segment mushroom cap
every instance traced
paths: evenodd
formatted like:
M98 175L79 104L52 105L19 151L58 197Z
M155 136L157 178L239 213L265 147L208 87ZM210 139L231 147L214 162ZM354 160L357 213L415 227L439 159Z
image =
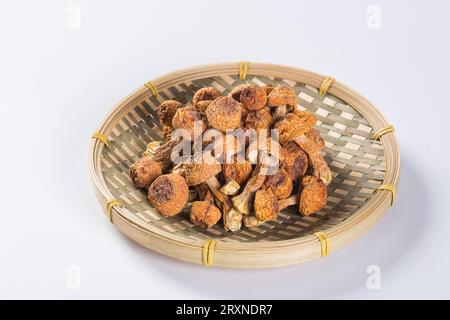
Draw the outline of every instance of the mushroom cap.
M232 130L240 127L241 117L241 108L240 104L233 99L229 97L223 96L218 98L211 103L206 110L206 115L210 125L215 128L224 132L227 130Z
M277 199L275 195L267 190L258 190L255 195L254 204L255 215L259 220L264 221L271 220L276 218L279 212L279 204Z
M144 189L148 188L155 179L163 173L160 166L152 157L148 156L144 156L136 161L130 168L129 171L130 177L135 187Z
M240 101L247 110L252 111L258 110L263 108L266 105L267 97L266 91L263 88L251 85L243 89L240 95Z
M279 137L280 139L280 143L285 144L289 142L302 135L314 127L316 120L315 116L307 112L303 111L296 111L293 113L289 113L275 124L274 128L278 130Z
M293 189L293 184L287 173L280 169L278 172L270 176L268 176L262 188L274 194L277 198L279 200L285 199L289 197Z
M197 156L192 157L187 163L183 163L182 170L188 186L193 186L198 185L206 181L215 176L223 170L219 162L213 157L205 153L205 154Z
M243 185L247 182L251 175L253 169L251 163L245 159L237 160L235 156L235 161L230 164L223 164L223 169L222 173L225 180L227 181L232 180L236 181L239 185Z
M207 126L205 116L200 112L193 106L186 106L188 107L178 108L172 120L172 125L174 129L184 129L188 131L191 140L195 139L194 138L194 125L196 122L199 124L198 128L202 131L196 134L200 134L205 131Z
M148 192L148 198L152 206L154 206L157 211L164 216L172 216L181 212L186 204L189 196L189 189L184 178L177 174L173 174L160 175L150 186Z
M260 129L264 129L269 130L273 123L273 118L268 107L265 107L259 110L249 112L246 118L246 127L250 129L255 129L258 133Z
M268 96L267 101L268 105L271 106L279 107L280 106L287 105L292 107L296 107L297 103L296 100L296 96L295 89L290 87L284 86L278 86L273 88Z
M313 176L305 176L302 181L302 190L300 194L300 202L299 211L303 216L308 216L320 210L326 206L327 202L327 188L324 183L320 179Z
M319 151L323 149L325 145L325 141L324 140L316 129L313 128L311 129L305 133L306 138L310 140L316 150Z
M159 117L161 123L166 126L172 127L172 120L175 114L178 109L184 107L182 106L184 105L177 101L173 100L166 100L157 107L157 111L158 119Z
M308 167L308 157L306 153L294 142L290 142L284 146L280 149L281 167L280 169L284 171L292 181L296 181L299 178L305 175Z
M229 94L229 96L235 100L235 101L240 102L240 96L243 90L251 86L250 84L241 84L233 88Z
M196 201L192 203L190 211L190 221L195 225L199 226L203 228L210 228L213 226L221 219L222 215L221 211L214 205L208 201Z
M220 96L221 96L221 94L216 88L212 87L207 87L197 90L192 99L192 103L197 107L197 104L202 101L209 101L211 102Z

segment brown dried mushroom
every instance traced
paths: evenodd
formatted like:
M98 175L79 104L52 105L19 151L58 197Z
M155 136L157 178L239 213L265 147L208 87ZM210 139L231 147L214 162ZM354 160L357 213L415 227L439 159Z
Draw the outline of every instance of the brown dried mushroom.
M273 120L272 116L268 107L265 107L259 110L249 112L246 118L246 128L255 130L258 134L260 130L264 130L268 131L272 125L273 124Z
M193 224L203 228L211 228L221 219L222 215L221 211L214 205L208 201L196 201L192 203L190 210L190 220Z
M330 168L321 154L317 144L313 141L308 139L305 135L295 138L294 141L307 153L309 158L309 162L311 166L313 175L318 178L322 180L325 185L327 186L331 183L332 179L332 174Z
M254 204L255 215L257 219L263 221L272 220L276 218L278 214L279 210L279 205L277 197L272 193L266 190L258 190L255 195Z
M270 192L266 190L260 190L256 192L254 201L255 217L260 221L274 220L278 215L280 211L289 206L293 205L297 203L298 196L296 195L290 197L282 200L278 200L275 195ZM251 221L251 220L247 222L253 224L257 221Z
M294 111L294 113L289 113L275 124L274 128L278 130L280 142L281 144L285 144L289 142L302 135L313 128L316 122L316 118L311 114L307 112L303 111Z
M195 138L194 135L195 134L199 135L205 131L207 127L206 120L203 114L197 110L194 106L186 106L188 107L179 108L176 112L172 120L172 125L174 129L184 129L188 132L191 142ZM194 132L196 128L199 132ZM197 128L194 126L197 125Z
M172 127L172 120L177 110L184 107L180 102L173 100L166 100L157 107L157 114L162 124L169 127Z
M216 88L212 87L207 87L199 89L193 96L192 102L197 109L202 112L205 112L207 107L216 99L220 96L221 96L221 94Z
M276 110L274 114L274 119L277 120L282 118L287 112L288 108L295 109L297 104L296 99L296 94L294 88L289 87L285 86L277 86L272 89L267 99L268 106L276 107Z
M325 145L325 141L324 140L321 136L319 132L315 129L314 128L308 131L304 134L306 138L307 138L314 144L314 148L319 151L323 149Z
M235 156L233 163L227 164L226 163L222 165L223 169L222 174L226 182L227 181L232 180L236 181L240 185L245 184L250 177L252 170L252 166L250 162L245 159L239 159Z
M300 201L299 211L303 216L308 216L320 210L326 206L327 200L327 188L323 181L313 176L305 176L302 181L302 190L300 194Z
M266 190L272 193L276 196L278 200L285 199L289 197L293 189L293 184L287 173L283 170L279 170L278 172L272 175L268 176L262 188L264 190Z
M229 94L229 96L235 100L235 101L240 102L240 97L243 90L251 86L250 84L241 84L233 88Z
M267 95L266 92L263 88L251 85L243 89L240 95L240 101L245 108L250 111L254 111L262 109L266 104L267 99Z
M152 206L154 206L157 211L164 216L173 216L181 212L185 206L187 202L189 194L189 189L184 178L177 174L166 174L158 177L150 186L148 192L148 198Z
M152 157L148 156L144 156L139 159L131 166L129 171L130 177L135 187L139 188L146 189L151 185L154 180L162 174L162 171L160 166Z
M224 132L227 130L232 130L237 128L240 126L241 118L241 110L242 108L238 102L229 97L219 97L210 104L206 110L206 115L210 125L214 128Z
M251 201L254 194L257 190L259 190L264 183L267 177L264 171L267 171L267 167L264 167L263 164L264 160L257 165L253 172L251 177L243 190L239 195L235 196L231 199L233 205L240 213L245 214L249 214L250 212Z
M296 181L299 178L305 175L308 167L308 157L306 153L294 142L290 142L283 146L280 150L280 169L284 171L292 181Z
M278 212L273 212L268 214L271 215L275 215L277 216L280 211L289 206L290 206L294 205L298 203L298 197L299 196L295 195L286 199L280 200L278 200ZM245 215L243 218L243 222L245 226L249 228L256 227L264 223L266 221L262 220L259 220L255 214L250 214L252 215ZM276 209L276 205L271 208Z
M210 155L205 153L206 154L201 154L191 157L187 161L179 163L172 171L179 174L185 178L188 186L193 186L198 185L205 182L209 185L208 180L217 180L215 176L223 170L220 164L215 158Z
M173 139L168 141L162 145L156 146L151 146L152 143L149 143L147 150L152 154L152 158L160 165L162 172L166 172L170 168L171 168L173 164L171 160L172 150L182 139L182 136L177 139Z

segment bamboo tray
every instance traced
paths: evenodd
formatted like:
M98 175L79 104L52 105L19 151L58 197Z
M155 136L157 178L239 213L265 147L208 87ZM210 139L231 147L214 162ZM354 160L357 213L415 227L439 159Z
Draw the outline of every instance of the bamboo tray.
M119 103L101 124L92 139L90 161L90 169L97 196L111 222L123 233L141 245L173 258L193 263L238 268L259 268L285 266L328 255L361 236L376 222L380 219L393 203L399 178L400 154L393 128L373 105L357 93L331 78L300 69L278 65L258 63L225 63L200 66L175 72L146 83ZM244 228L237 232L226 232L220 224L206 231L189 223L187 212L168 218L161 216L151 207L144 194L133 186L128 175L129 166L141 156L148 142L161 139L163 133L155 109L163 100L174 99L184 103L190 101L195 91L202 87L213 86L226 95L232 87L245 82L260 85L267 84L286 85L294 87L297 93L298 108L314 113L318 120L317 128L326 142L325 157L333 173L334 178L328 189L329 195L327 207L310 217L302 217L292 209L287 209L280 213L278 219L251 229Z

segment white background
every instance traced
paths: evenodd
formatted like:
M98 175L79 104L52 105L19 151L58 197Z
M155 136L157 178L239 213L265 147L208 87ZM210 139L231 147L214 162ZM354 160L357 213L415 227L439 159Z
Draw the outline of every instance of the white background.
M201 298L363 298L450 298L450 273L449 146L450 5L448 1L180 1L2 1L0 5L0 117L1 149L0 298ZM304 68L334 77L368 97L396 127L402 155L401 181L397 203L366 236L326 258L295 266L269 270L242 270L210 269L173 260L140 247L120 234L107 220L95 198L88 168L88 150L91 134L115 103L146 81L174 70L199 64L243 60L277 63ZM372 291L367 286L367 267L378 265L381 271L381 289ZM376 5L381 11L381 30L367 28L369 5ZM73 8L80 9L80 28L73 30ZM73 278L80 272L80 287L73 286Z

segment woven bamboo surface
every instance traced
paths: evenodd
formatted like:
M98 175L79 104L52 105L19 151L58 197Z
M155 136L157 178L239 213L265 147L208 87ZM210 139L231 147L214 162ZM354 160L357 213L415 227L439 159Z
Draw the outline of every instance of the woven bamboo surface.
M265 267L287 265L321 256L321 245L314 233L321 231L327 235L332 251L355 239L372 225L389 208L392 195L384 190L378 190L382 184L397 186L399 170L399 152L394 133L390 132L382 136L379 141L371 138L374 133L389 124L368 101L338 82L333 83L325 96L319 94L319 87L325 77L299 69L265 64L250 64L245 79L241 80L238 73L238 64L229 63L199 67L177 72L152 81L157 93L144 86L119 103L97 130L108 137L108 146L97 139L92 144L91 171L98 196L103 206L111 199L120 200L122 207L116 206L111 210L113 223L131 238L145 246L178 259L202 264L202 246L210 239L218 240L214 255L215 265L230 267ZM277 219L251 229L245 228L233 233L225 231L220 224L207 230L195 226L189 222L187 212L168 218L163 217L152 208L144 194L133 186L128 174L130 165L142 155L148 142L161 139L163 133L155 109L163 100L172 99L188 104L199 87L213 86L225 95L234 87L242 83L284 85L296 88L298 108L307 110L318 118L317 128L326 142L324 152L333 174L333 180L328 189L329 194L327 206L318 213L308 217L300 216L294 208L289 208L280 213Z

